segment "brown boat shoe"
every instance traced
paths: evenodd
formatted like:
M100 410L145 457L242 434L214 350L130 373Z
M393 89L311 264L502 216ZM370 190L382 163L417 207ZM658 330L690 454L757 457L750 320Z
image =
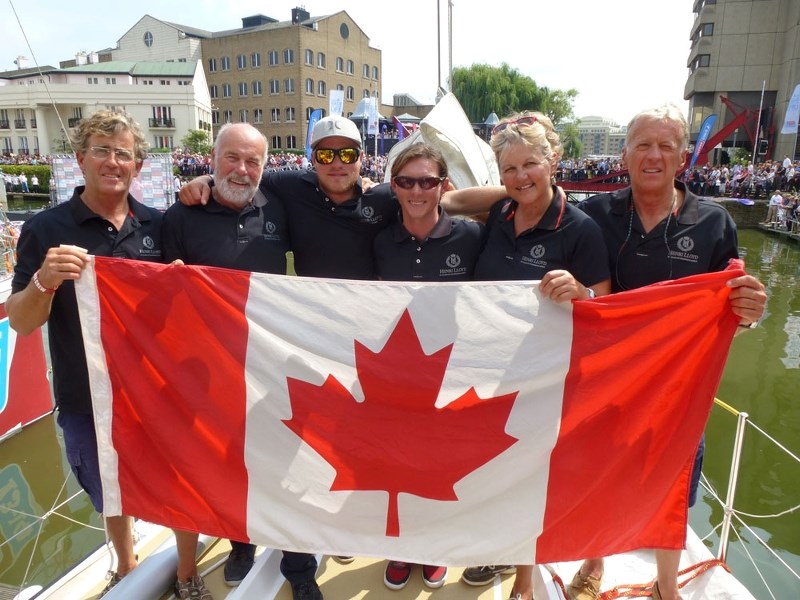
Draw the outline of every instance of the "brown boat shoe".
M599 597L601 582L602 578L597 578L590 575L582 575L579 570L575 575L572 581L567 588L567 595L570 600L595 600Z

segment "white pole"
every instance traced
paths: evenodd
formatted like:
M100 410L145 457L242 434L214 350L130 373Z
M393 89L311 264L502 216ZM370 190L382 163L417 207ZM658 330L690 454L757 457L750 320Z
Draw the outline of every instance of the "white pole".
M452 41L452 19L453 5L452 0L448 0L448 44L449 58L448 81L448 91L452 91L453 62L452 53L453 42Z
M756 132L755 139L756 137L752 155L752 162L755 167L756 161L756 154L760 138L761 122L761 114L763 106L763 102L765 90L765 80L763 80L762 87L761 96L757 120Z
M437 90L442 87L441 68L441 15L440 0L437 0L437 77L438 75L437 84Z

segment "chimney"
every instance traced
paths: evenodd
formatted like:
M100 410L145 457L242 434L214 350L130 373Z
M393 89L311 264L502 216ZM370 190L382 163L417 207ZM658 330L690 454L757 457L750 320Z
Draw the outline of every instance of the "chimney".
M16 65L19 70L27 68L27 61L28 61L27 57L20 55L14 60L14 64Z
M310 19L310 13L303 7L299 7L292 9L292 24L299 24L306 20Z
M76 66L81 66L87 64L87 56L85 52L81 51L76 54Z

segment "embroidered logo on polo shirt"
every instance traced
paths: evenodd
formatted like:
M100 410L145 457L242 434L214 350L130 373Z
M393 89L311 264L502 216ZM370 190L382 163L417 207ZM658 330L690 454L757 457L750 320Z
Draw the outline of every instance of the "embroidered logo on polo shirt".
M156 248L156 244L153 238L149 235L145 235L142 239L142 247L139 253L139 257L160 257L161 253L160 249Z
M697 263L699 260L699 255L691 253L695 246L694 240L689 236L684 236L679 238L676 244L678 250L670 250L669 255L671 259L681 260L686 262Z
M363 217L367 219L371 219L374 215L374 208L369 206L367 206L362 208L361 213Z
M694 241L688 236L684 236L678 240L677 245L678 249L682 252L690 252L694 247Z
M451 254L445 258L445 262L446 268L439 269L439 277L443 278L455 276L460 276L465 274L467 269L460 266L462 261L460 255L456 254Z
M277 233L277 227L274 222L270 221L266 221L264 225L263 239L273 241L279 241L280 237Z
M543 259L546 253L545 245L537 244L531 248L529 252L530 256L522 256L519 262L541 268L547 268L547 261Z

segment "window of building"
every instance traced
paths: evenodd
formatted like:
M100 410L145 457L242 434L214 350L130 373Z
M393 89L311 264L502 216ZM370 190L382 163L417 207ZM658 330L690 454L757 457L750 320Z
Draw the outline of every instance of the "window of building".
M324 53L320 52L317 55L317 67L320 68L325 69L326 67L326 56Z
M295 120L295 108L293 107L288 107L285 109L286 121L289 122L294 122Z
M253 95L256 96L261 96L262 94L262 82L259 80L257 80L252 82L252 87Z
M262 123L263 121L263 111L264 110L257 108L253 110L253 119L254 123Z
M251 54L251 67L253 68L257 68L261 66L261 54L257 52L255 52Z
M714 23L703 23L701 26L701 35L704 36L713 36L714 32Z
M4 145L3 152L7 154L10 154L14 152L13 146L10 138L5 137L7 138L3 138L3 143Z
M213 110L212 113L212 125L219 125L219 111L217 110Z
M222 85L223 97L226 98L231 97L231 85L227 83Z
M270 93L271 95L275 95L279 94L279 80L275 79L271 79L273 80L270 80Z
M307 65L313 65L313 58L314 54L312 50L308 49L306 49L304 53L304 58L306 66Z
M344 59L340 57L336 57L336 71L340 73L344 71Z
M246 123L248 122L248 110L246 109L241 109L239 112L239 122Z
M692 72L696 69L710 66L710 54L699 54L693 62L691 70Z
M179 80L177 83L177 85L182 86L187 86L191 85L191 81L187 80Z
M290 48L288 48L284 50L284 64L288 65L290 64L294 64L294 50Z
M87 79L87 83L91 85L96 84L98 84L98 78L96 77L88 77Z
M365 98L369 98L370 96L370 90L368 89L364 89L363 92L362 97Z
M154 137L154 148L167 148L172 149L174 146L173 136L158 135Z
M284 90L286 94L294 93L295 91L295 86L294 79L289 78L291 79L286 79L284 82Z
M279 108L272 108L271 111L271 121L272 123L276 123L280 122L280 114L281 112Z
M239 82L238 86L239 96L242 97L246 97L248 94L248 84L245 82Z
M317 95L320 96L325 96L326 94L326 82L320 79L317 83Z
M161 81L160 79L160 85L165 86L167 86L171 84L171 81L162 79Z
M230 69L230 58L226 56L225 56L221 58L221 70L224 71L229 71Z
M226 123L231 123L233 118L233 114L231 110L225 110L223 114L223 123L228 124Z
M217 62L216 58L210 58L208 61L208 66L209 72L213 72L212 73L217 71Z
M308 94L314 94L314 83L313 79L308 78L305 82L305 93Z
M209 93L211 98L214 99L218 97L218 89L217 85L210 85L209 88Z
M116 85L116 78L114 77L106 77L105 79L105 83L108 85Z
M347 69L346 70L347 74L352 75L354 74L354 61L350 60L346 60L346 65Z
M316 110L312 107L308 107L306 111L305 119L307 123L311 118L311 114ZM327 111L324 109L319 109L321 113L320 119L321 118L325 118L323 117L327 116Z
M281 137L279 136L272 136L271 140L270 145L273 149L277 149L282 148L281 141Z
M341 84L337 84L335 89L338 91L344 91L344 86Z
M354 100L354 89L351 85L346 88L346 96L347 100L352 101Z
M274 50L270 50L268 54L268 61L270 66L274 66L278 65L278 52Z
M364 64L362 70L362 76L365 78L369 78L370 74L370 68L368 64Z
M237 56L237 67L240 71L241 70L245 69L247 65L247 59L245 55L244 54L240 54L238 55Z
M152 85L154 84L153 80L143 80L142 83L144 85Z
M19 150L19 154L26 155L30 154L29 153L28 140L26 136L18 136Z
M297 145L296 136L290 135L291 136L287 136L286 149L296 149Z
M374 80L378 80L379 78L379 71L377 66L373 66L372 69L372 77Z

